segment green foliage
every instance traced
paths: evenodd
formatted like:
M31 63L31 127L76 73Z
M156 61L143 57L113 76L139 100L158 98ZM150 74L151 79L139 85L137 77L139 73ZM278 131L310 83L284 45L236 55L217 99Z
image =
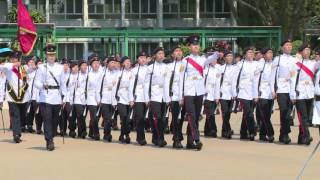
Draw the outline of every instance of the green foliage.
M32 18L34 23L44 23L45 21L45 16L41 13L38 11L34 9L30 11L29 10L30 15ZM13 6L9 11L6 17L7 21L7 22L12 23L16 23L17 21L17 8Z
M297 41L293 41L292 46L293 46L292 53L292 54L296 54L298 52L298 48L304 43L300 40L295 40Z

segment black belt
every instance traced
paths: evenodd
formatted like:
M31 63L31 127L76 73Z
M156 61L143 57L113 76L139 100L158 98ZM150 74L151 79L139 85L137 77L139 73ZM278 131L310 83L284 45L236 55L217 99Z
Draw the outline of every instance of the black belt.
M315 97L315 101L320 101L320 95L316 95Z
M47 89L59 89L61 87L57 86L47 86Z

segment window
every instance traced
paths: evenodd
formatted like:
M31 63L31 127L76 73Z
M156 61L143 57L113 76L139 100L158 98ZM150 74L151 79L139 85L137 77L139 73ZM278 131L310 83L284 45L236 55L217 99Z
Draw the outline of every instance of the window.
M157 2L157 0L126 0L125 9L125 15L127 19L133 19L150 18L156 18Z
M82 7L83 1L81 0L50 0L49 2L49 6L50 18L57 19L81 19L82 17Z
M230 8L230 7L227 1L228 0L200 0L200 18L230 18L230 13L231 15Z
M65 57L70 58L72 60L78 60L83 59L83 44L81 43L74 43L76 44L70 43L59 43L58 46L58 58L61 59Z
M178 13L179 1L177 0L164 0L163 3L163 14L164 18L175 18L180 16L179 11Z
M120 19L121 17L121 0L88 0L88 7L89 19Z

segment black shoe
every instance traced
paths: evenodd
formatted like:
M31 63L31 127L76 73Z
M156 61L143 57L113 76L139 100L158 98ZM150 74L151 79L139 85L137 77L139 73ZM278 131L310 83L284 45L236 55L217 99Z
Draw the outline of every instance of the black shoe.
M36 130L36 134L40 134L38 135L43 134L43 131L41 130Z
M103 140L110 142L112 142L112 135L110 134L105 134L103 138Z
M69 134L70 137L75 138L76 136L76 132L74 131L70 131Z
M195 143L195 145L196 149L200 151L202 149L203 145L201 141L199 141Z
M279 138L279 142L283 143L284 144L290 144L291 142L291 141L290 137L286 134L287 135L281 135Z
M46 148L48 151L53 151L55 149L53 141L47 141Z
M230 130L230 132L223 131L225 132L222 132L221 137L224 138L228 139L232 139L232 135Z
M163 147L167 145L167 142L164 140L159 140L158 142L158 146L161 147Z
M35 133L35 130L31 127L33 126L29 126L27 129L27 132L31 133Z
M196 145L193 143L187 143L186 148L189 149L196 149Z
M267 138L269 143L273 143L274 141L274 136L270 136Z
M16 144L17 142L17 144L21 142L20 135L14 135L13 139Z
M129 135L126 135L125 139L125 143L128 144L132 143L131 142L131 139Z
M119 140L121 143L125 143L125 139L123 135L120 135L119 138Z
M167 126L164 131L165 134L170 134L170 128Z
M100 135L98 134L94 134L96 135L93 135L92 139L98 141L100 140Z
M245 135L240 135L240 140L248 140L249 138L247 134Z
M152 139L152 144L155 144L153 145L158 146L158 141L156 139Z
M85 131L80 134L79 132L78 137L80 138L85 139L87 135L87 132Z
M180 141L174 141L173 146L174 149L182 149L183 147L183 146Z
M299 136L298 140L298 144L310 145L310 144L313 140L313 138L311 137L305 137Z
M136 140L138 141L136 142L142 146L146 145L147 143L148 142L144 139L142 140Z
M26 132L26 128L25 127L21 127L21 132L24 133Z
M230 134L233 135L234 135L234 131L232 130L230 130Z
M267 137L264 135L259 135L259 140L264 142L268 141Z

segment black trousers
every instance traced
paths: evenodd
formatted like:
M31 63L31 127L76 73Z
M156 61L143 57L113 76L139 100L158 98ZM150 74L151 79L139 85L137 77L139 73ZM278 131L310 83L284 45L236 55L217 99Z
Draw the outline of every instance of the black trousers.
M70 103L67 102L63 108L62 113L61 111L61 116L58 123L59 127L60 133L66 133L68 125L68 123L69 121L74 124L69 124L69 129L73 131L74 131L76 126L75 121L72 121L76 119L74 118L70 118L70 112L71 108Z
M112 116L114 112L114 109L112 105L110 104L101 104L101 113L104 123L104 134L107 135L111 134L112 123L113 119L112 121Z
M223 122L222 127L222 132L230 132L231 130L230 119L232 111L233 101L231 100L225 100L221 99L220 101L222 118Z
M34 120L35 120L36 128L36 130L41 130L42 128L43 121L39 108L39 104L34 100L33 100L29 103L30 109L28 114L27 112L27 126L32 127L33 125Z
M137 136L136 140L138 141L145 140L145 131L144 133L145 126L146 120L145 122L146 106L144 102L137 102L134 104L133 111L133 118L137 125L136 132L137 132Z
M166 103L162 102L161 103L159 102L152 101L150 102L150 106L153 116L153 120L152 127L153 125L152 132L152 139L155 140L164 140L164 132L165 124L164 119L166 107Z
M254 135L256 134L255 129L255 125L253 113L253 100L251 100L239 99L241 104L243 107L243 114L242 118L240 134L243 136L246 136L248 133L248 131L250 135Z
M303 137L306 138L310 137L310 134L308 126L310 121L312 122L313 104L313 99L302 99L300 100L296 100L296 107L298 115L299 123L300 123L299 130L299 137Z
M45 140L48 141L52 141L57 131L57 124L60 117L59 116L60 111L61 109L61 105L54 105L46 103L40 103L40 111L44 120L44 130Z
M184 98L184 102L186 113L186 118L188 122L187 131L187 139L188 143L193 143L193 141L198 141L200 140L200 136L199 131L198 124L201 111L201 109L203 101L203 95L199 96L185 96Z
M289 134L291 132L290 125L290 121L292 120L292 116L291 115L293 106L290 100L289 95L288 93L278 93L277 95L277 99L280 111L280 136Z
M119 112L121 123L120 121L121 127L121 135L129 135L131 129L130 124L130 117L131 109L129 105L126 105L124 104L119 103L117 104L118 108L118 114Z
M10 116L12 120L12 124L13 136L21 136L21 119L26 119L26 111L27 103L23 103L21 104L12 102L8 102L9 106L9 108Z
M99 127L98 122L99 124L99 119L96 115L98 108L98 106L90 105L87 106L87 107L90 117L89 134L93 135L94 136L98 136L100 135L99 131Z
M273 100L265 99L259 99L259 100L256 107L256 112L258 112L259 118L261 120L260 129L260 136L265 136L267 135L269 137L274 136L274 131L273 126L271 122L271 116L272 112Z
M217 106L215 101L204 100L204 111L206 115L206 119L204 129L204 134L206 135L211 133L212 132L217 132L217 128L215 118L215 111Z
M180 105L178 101L173 101L170 106L172 115L172 125L173 141L182 141L183 139L182 128L185 115L185 109L182 107ZM179 119L179 114L181 112L181 116Z
M72 132L70 131L75 131L77 127L77 114L75 108L75 106L70 104L71 103L67 103L62 114L62 118L61 116L63 123L64 121L64 127L66 127L68 123L69 124L68 127L69 131ZM66 132L66 129L63 131Z
M83 113L84 115L85 105L84 105L77 104L73 105L73 116L74 114L75 113L78 131L78 135L80 135L85 132L86 132L86 124L85 115L84 117Z

